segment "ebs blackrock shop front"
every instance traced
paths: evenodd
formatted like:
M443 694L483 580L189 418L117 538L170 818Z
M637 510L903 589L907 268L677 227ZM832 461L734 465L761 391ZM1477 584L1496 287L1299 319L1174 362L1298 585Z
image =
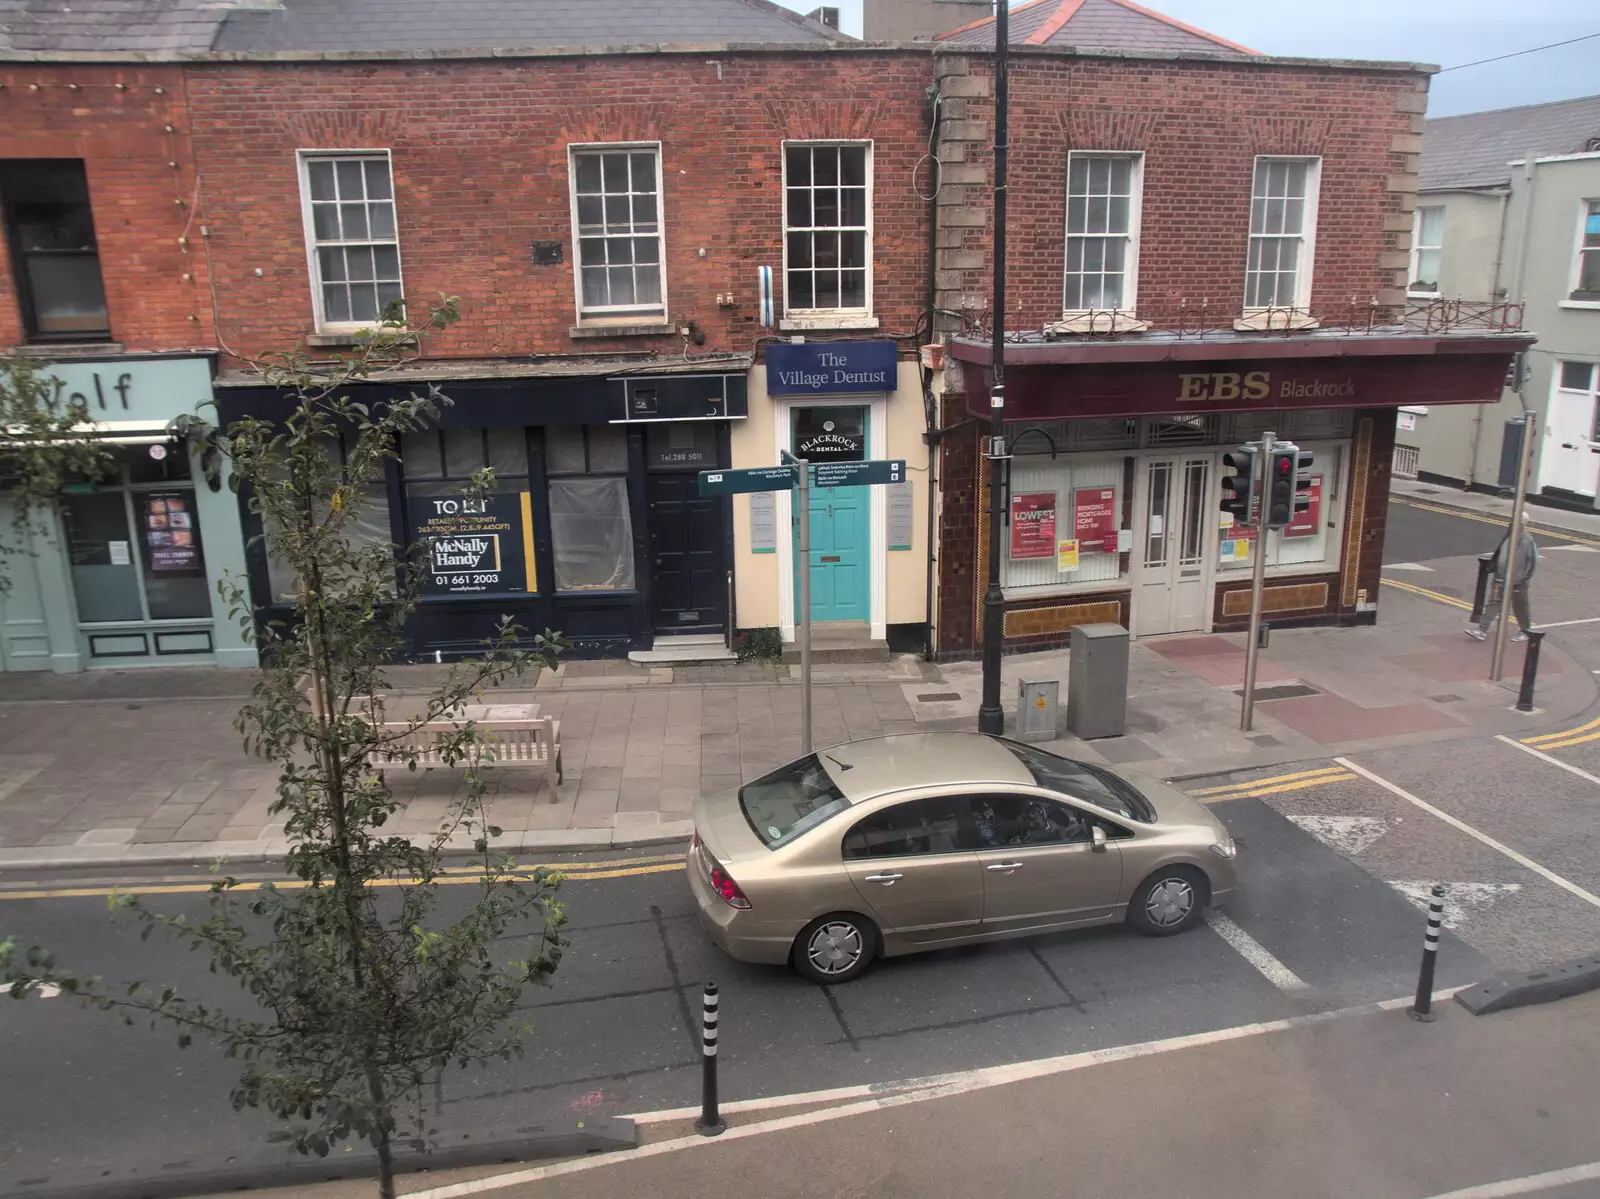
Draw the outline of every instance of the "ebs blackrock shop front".
M366 544L402 547L429 542L408 656L414 660L451 660L478 653L506 615L531 633L552 627L573 640L575 656L622 656L649 647L658 632L722 632L726 623L733 537L726 498L702 500L697 493L697 471L729 466L730 426L745 424L750 355L705 355L689 361L592 360L548 363L420 363L347 388L351 397L372 406L407 398L436 384L448 399L435 429L406 436L367 504L355 539ZM246 374L216 380L219 413L225 423L247 415L282 421L291 399ZM257 540L248 554L253 600L264 616L282 616L293 594L293 579ZM492 492L474 501L463 494L473 473L490 466L496 479ZM259 520L244 509L245 539L259 533Z
M1042 648L1063 644L1076 624L1120 622L1136 636L1245 628L1255 554L1266 552L1265 612L1278 624L1354 624L1375 622L1397 407L1495 402L1510 360L1533 340L1522 333L1415 333L1399 328L1355 333L1140 335L1094 339L1026 340L1006 345L1004 420L1010 457L1001 560L1006 648ZM938 649L941 658L972 656L981 644L981 613L988 548L988 462L984 454L992 381L990 344L960 337L951 342L942 424L975 421L942 441ZM1267 430L1313 454L1311 507L1285 529L1268 532L1265 547L1221 509L1222 454Z

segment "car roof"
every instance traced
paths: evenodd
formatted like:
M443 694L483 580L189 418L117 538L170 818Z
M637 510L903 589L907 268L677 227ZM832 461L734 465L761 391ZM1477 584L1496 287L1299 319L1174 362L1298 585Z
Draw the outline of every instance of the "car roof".
M976 732L928 732L902 734L847 742L819 751L819 756L839 788L854 805L892 792L958 783L1033 785L1033 775L1003 742Z

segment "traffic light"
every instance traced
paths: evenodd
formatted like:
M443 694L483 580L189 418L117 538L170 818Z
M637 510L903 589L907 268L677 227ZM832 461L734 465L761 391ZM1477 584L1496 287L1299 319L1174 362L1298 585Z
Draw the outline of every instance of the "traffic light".
M1299 449L1292 444L1276 443L1270 456L1264 501L1266 508L1266 527L1281 529L1290 523L1295 508L1296 492L1296 469L1299 456Z
M1313 466L1313 454L1308 451L1298 451L1293 479L1293 512L1297 516L1310 508L1312 501L1312 482L1310 473Z
M1226 473L1222 480L1221 511L1232 514L1237 525L1252 526L1256 521L1257 474L1259 455L1255 446L1242 446L1239 450L1222 455Z

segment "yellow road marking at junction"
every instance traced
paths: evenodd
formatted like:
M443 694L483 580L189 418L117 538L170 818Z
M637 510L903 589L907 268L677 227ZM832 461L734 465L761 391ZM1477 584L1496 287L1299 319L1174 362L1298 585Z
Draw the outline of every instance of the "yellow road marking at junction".
M1472 605L1458 599L1412 584L1384 577L1380 580L1382 584L1397 588L1462 610L1471 611Z
M212 883L146 886L132 883L124 886L114 886L0 891L0 900L77 898L110 896L114 894L147 895L174 894L203 894L211 891ZM684 869L682 856L671 858L632 859L646 864L624 867L620 862L546 864L542 868L558 872L573 881L609 879L678 871ZM440 886L463 885L480 881L481 874L458 871L443 875L437 880ZM262 883L270 881L280 890L297 890L310 886L306 881L293 879L273 880L250 880ZM371 885L379 887L404 886L412 885L411 880L377 880ZM510 877L517 878L541 867L522 867ZM234 889L242 892L251 889L247 882ZM609 869L588 869L589 866L616 867Z
M1600 717L1581 725L1570 729L1531 736L1521 739L1524 744L1548 748L1555 746L1574 744L1589 740L1600 739L1600 732L1591 732L1600 728ZM1592 733L1590 736L1580 736Z
M1600 740L1600 732L1596 732L1563 740L1539 743L1538 748L1543 749L1549 749L1565 747Z
M1341 767L1329 767L1257 779L1244 782L1202 789L1190 792L1191 796L1202 797L1253 789L1272 784L1286 783L1318 776L1347 776L1350 772Z
M1506 519L1471 512L1460 509L1423 503L1397 498L1394 502L1418 509L1441 513L1504 528L1509 524ZM1526 527L1532 532L1541 535L1562 539L1585 545L1600 547L1600 541L1580 536L1566 531L1530 524Z

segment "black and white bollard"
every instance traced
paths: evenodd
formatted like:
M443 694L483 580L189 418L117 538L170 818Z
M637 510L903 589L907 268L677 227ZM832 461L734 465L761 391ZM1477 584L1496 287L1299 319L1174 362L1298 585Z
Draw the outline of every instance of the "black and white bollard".
M1540 630L1531 630L1526 634L1527 644L1519 693L1515 706L1517 711L1528 713L1534 711L1534 694L1540 653L1544 632Z
M1432 889L1423 954L1415 1002L1409 1013L1412 1018L1424 1022L1431 1022L1436 1018L1431 1009L1437 956L1444 904L1445 888L1443 884L1436 884Z
M715 1136L726 1130L726 1123L720 1116L718 1109L717 1063L718 1031L718 989L714 981L705 984L703 996L703 1029L702 1033L703 1073L702 1113L695 1123L696 1130L703 1136Z

